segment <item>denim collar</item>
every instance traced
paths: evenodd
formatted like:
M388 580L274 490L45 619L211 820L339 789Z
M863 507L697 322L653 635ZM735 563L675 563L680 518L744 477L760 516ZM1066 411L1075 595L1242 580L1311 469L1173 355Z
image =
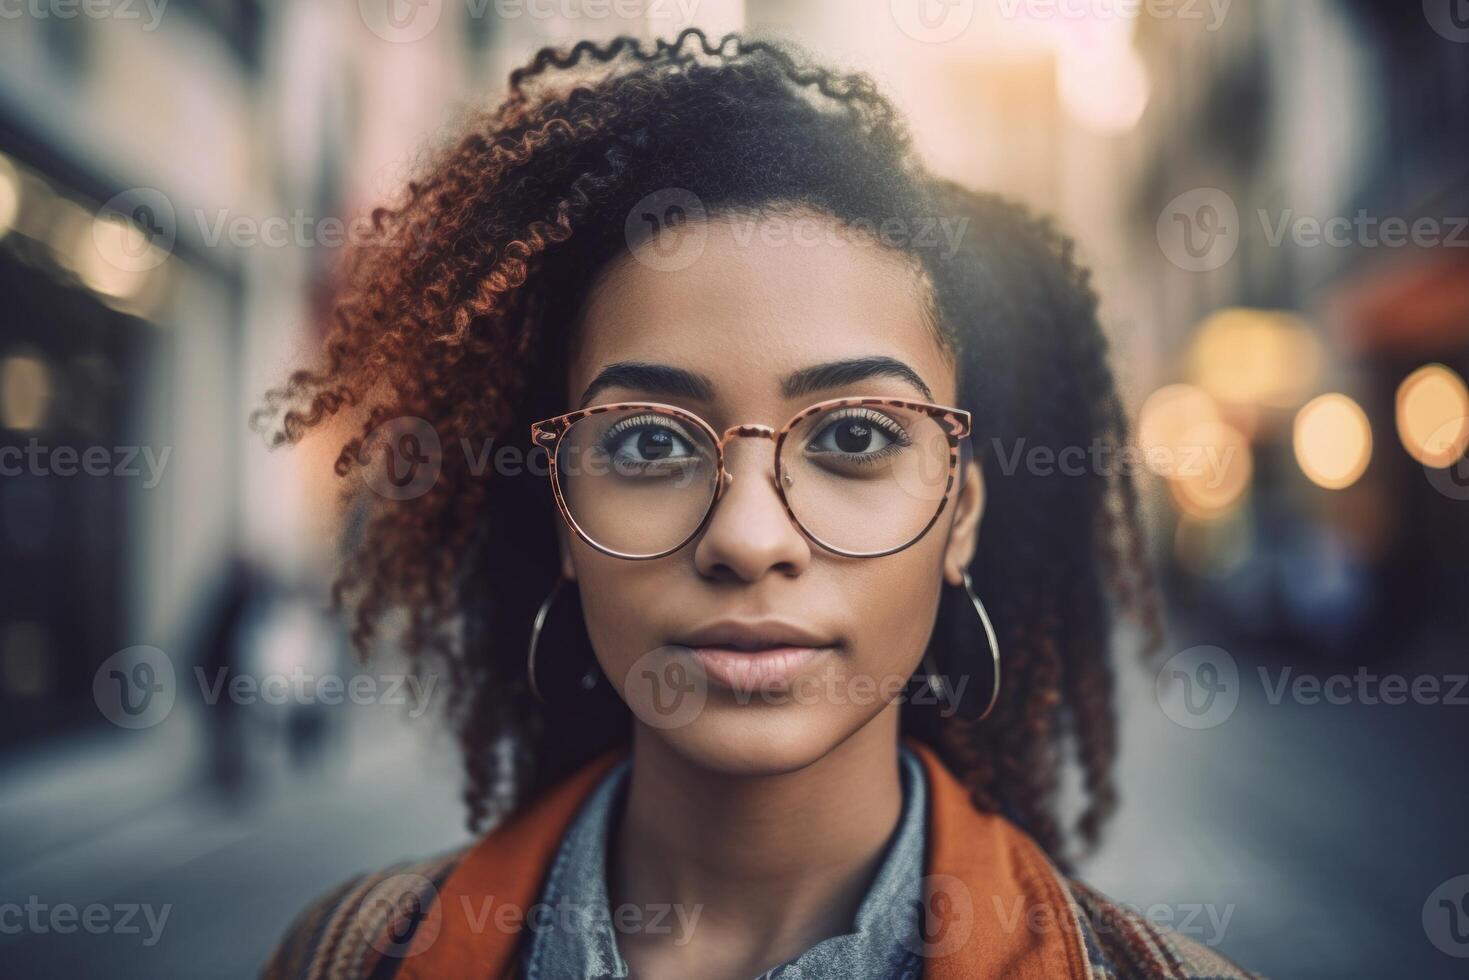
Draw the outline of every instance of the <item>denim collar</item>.
M664 932L673 942L684 941L697 920L686 910L648 910L639 917L626 908L615 920L609 906L606 877L607 853L614 817L620 810L631 762L628 758L613 768L590 795L560 844L537 906L527 920L531 940L523 949L522 968L526 980L596 980L629 977L629 970L616 945L617 930ZM810 980L833 977L916 978L920 972L918 923L924 866L927 789L921 762L909 748L899 747L903 803L899 821L879 869L855 916L852 932L822 940L792 960L763 973L757 980Z

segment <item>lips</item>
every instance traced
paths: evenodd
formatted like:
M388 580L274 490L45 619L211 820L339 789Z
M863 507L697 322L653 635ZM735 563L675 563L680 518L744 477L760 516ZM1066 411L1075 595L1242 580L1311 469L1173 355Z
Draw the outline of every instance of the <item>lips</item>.
M727 620L706 625L687 634L675 642L690 649L703 668L711 683L736 691L749 692L782 690L788 688L791 681L818 660L834 651L837 640L797 624L776 620L746 621Z

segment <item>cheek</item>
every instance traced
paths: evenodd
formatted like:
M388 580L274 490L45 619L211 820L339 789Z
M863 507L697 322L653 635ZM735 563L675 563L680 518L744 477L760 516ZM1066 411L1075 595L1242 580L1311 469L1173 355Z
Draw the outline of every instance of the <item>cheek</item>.
M655 567L659 562L631 562L602 555L588 547L575 558L582 609L591 643L604 672L620 687L620 680L639 658L658 645L653 613L668 594L667 578Z
M852 585L853 593L850 650L852 665L860 673L879 676L900 675L905 678L912 673L921 660L933 628L942 586L938 551L916 546L898 554L870 560L855 570L860 573Z

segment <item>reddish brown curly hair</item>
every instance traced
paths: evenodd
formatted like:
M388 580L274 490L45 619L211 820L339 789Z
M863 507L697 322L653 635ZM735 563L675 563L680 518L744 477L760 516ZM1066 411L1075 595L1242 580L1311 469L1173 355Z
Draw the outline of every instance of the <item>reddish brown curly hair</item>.
M1019 207L930 176L916 159L901 120L867 77L821 69L790 48L728 36L717 44L694 29L650 47L630 38L544 50L510 76L509 96L434 155L397 206L372 212L373 234L351 250L319 367L297 372L269 396L258 420L278 442L293 442L347 408L361 415L361 435L342 445L335 471L344 478L365 465L364 441L387 420L413 416L430 424L443 445L513 447L529 457L528 423L566 410L565 358L581 305L596 271L627 246L623 219L646 194L673 187L695 194L712 214L804 207L857 229L929 214L970 219L957 251L908 247L928 275L932 314L958 364L961 404L975 415L974 445L1121 448L1127 435L1089 280L1067 239ZM556 513L544 479L476 472L466 454L444 451L438 477L423 495L401 501L356 491L361 521L335 593L353 612L353 640L364 654L391 622L417 670L448 670L449 715L463 745L471 828L497 819L595 754L629 738L631 715L605 684L568 705L543 705L529 695L524 657L534 612L557 577ZM1111 773L1116 741L1110 660L1112 599L1135 610L1156 636L1157 616L1142 551L1134 490L1124 474L1040 475L1002 465L998 454L978 449L989 492L984 532L970 571L1000 634L1006 679L992 717L974 725L907 703L903 729L931 743L984 810L1005 812L1061 861L1069 836L1055 812L1064 747L1073 742L1088 801L1075 830L1090 845L1116 800ZM932 644L946 673L970 669L987 684L986 654L969 621L949 623L941 612ZM594 662L584 633L563 642L552 659L571 664Z

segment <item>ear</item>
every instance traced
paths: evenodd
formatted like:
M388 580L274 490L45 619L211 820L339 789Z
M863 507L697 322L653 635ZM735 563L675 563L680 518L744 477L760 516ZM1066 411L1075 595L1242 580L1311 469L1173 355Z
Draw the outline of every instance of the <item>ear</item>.
M983 473L977 461L971 459L966 462L960 491L955 502L955 513L950 527L943 560L943 574L947 583L955 586L962 585L964 572L973 558L977 544L977 535L986 499Z

